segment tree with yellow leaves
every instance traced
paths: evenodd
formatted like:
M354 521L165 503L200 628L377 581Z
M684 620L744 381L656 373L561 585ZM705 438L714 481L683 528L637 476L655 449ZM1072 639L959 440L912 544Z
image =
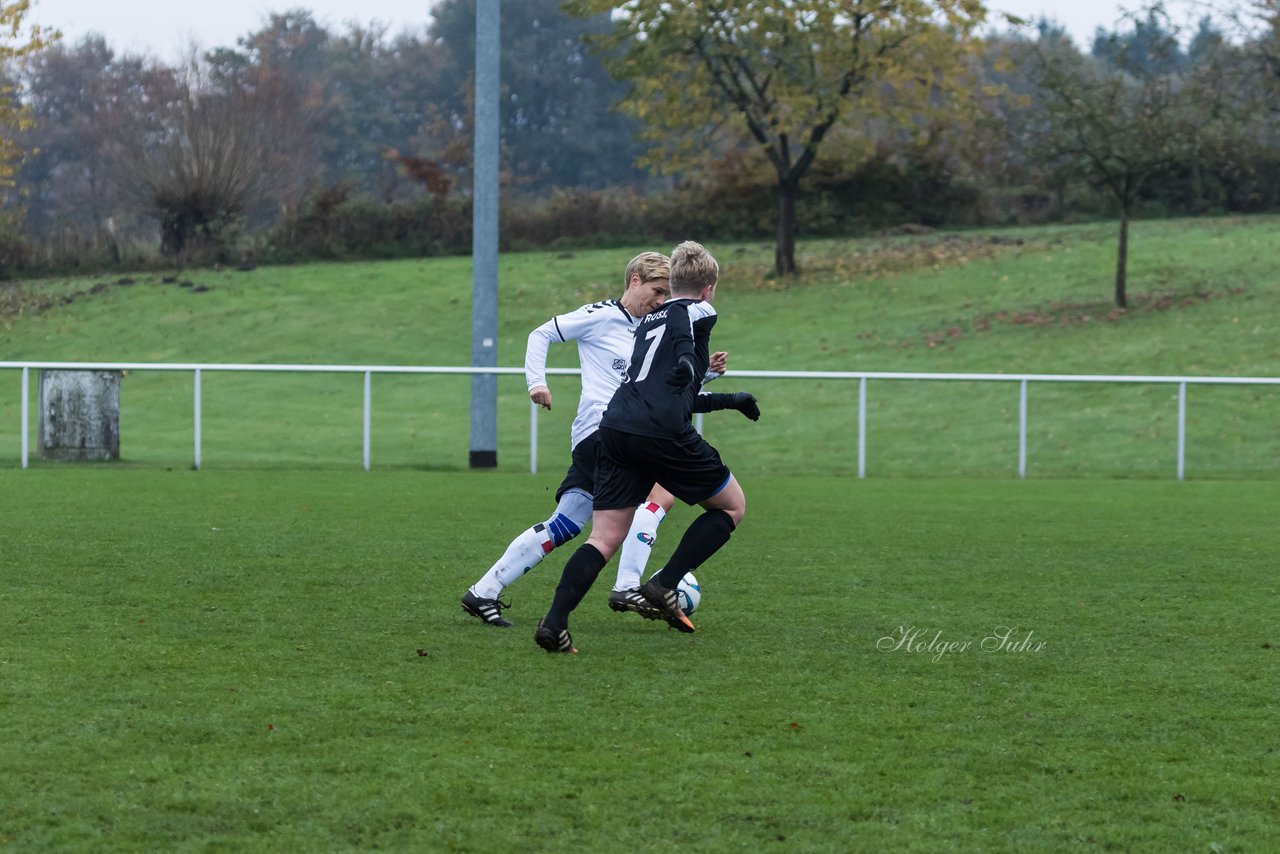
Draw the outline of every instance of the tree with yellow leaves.
M611 34L597 40L615 76L632 82L632 90L620 107L645 122L645 137L653 144L645 162L667 172L695 168L707 152L707 130L732 128L762 150L775 171L779 207L775 267L779 276L795 273L796 206L800 182L813 163L824 140L839 122L867 127L903 117L914 121L939 102L940 93L956 90L969 37L986 16L979 0L688 0L677 3L632 0L620 4L605 0L568 0L566 9L583 16L613 10L616 26Z
M37 25L23 26L30 9L32 0L0 0L0 67L5 73L0 78L0 194L5 192L14 185L13 177L21 163L24 152L16 138L19 133L32 125L30 115L18 98L16 88L11 81L15 63L30 54L43 48L60 36L56 31L50 32Z

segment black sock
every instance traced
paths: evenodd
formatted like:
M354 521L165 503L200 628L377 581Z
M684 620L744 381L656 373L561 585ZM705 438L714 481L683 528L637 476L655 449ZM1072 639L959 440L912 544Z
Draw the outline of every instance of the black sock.
M569 614L582 600L607 562L603 555L593 546L585 542L570 557L563 570L560 582L556 589L552 605L545 618L545 625L557 629L567 628Z
M728 541L735 527L734 523L728 513L720 509L712 509L705 512L689 526L669 561L656 575L659 584L669 589L675 588L686 573L699 567Z

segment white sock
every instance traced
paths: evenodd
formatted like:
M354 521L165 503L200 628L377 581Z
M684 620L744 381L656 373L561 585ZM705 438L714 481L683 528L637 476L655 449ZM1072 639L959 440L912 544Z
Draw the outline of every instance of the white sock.
M634 589L640 586L641 578L655 542L657 529L667 512L655 502L647 502L639 506L634 516L632 524L622 547L614 590Z
M550 533L545 524L538 524L525 531L512 541L503 555L470 589L479 598L496 599L504 589L543 560L554 547Z

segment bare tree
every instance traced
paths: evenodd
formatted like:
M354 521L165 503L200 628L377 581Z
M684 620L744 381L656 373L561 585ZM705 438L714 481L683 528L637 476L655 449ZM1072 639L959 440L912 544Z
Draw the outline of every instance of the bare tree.
M119 204L115 164L108 151L108 129L116 124L117 116L148 109L138 82L149 69L148 62L138 55L117 55L100 36L92 35L71 46L61 42L31 57L25 67L25 85L34 126L27 134L25 146L32 151L21 172L23 198L27 201L27 229L49 245L70 238L75 245L96 244L105 247L112 262L120 260L117 232L131 233L135 218Z
M1186 86L1183 75L1175 70L1145 70L1110 67L1094 58L1081 56L1068 43L1052 40L1040 46L1032 74L1044 94L1042 120L1037 131L1040 158L1061 162L1067 170L1081 175L1110 193L1119 208L1120 218L1114 294L1116 306L1126 308L1127 266L1130 224L1139 196L1147 182L1188 161L1196 148L1197 132L1195 89Z
M306 102L286 78L258 66L237 77L213 79L194 52L181 70L154 67L141 81L146 109L117 114L112 130L112 151L125 195L160 219L162 253L182 258L208 251L226 253L230 228L246 215L266 206L277 205L299 194L308 174L313 170L308 144Z

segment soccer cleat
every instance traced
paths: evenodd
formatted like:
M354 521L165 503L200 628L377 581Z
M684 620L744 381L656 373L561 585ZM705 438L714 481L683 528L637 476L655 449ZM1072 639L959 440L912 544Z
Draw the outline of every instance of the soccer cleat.
M578 649L573 646L571 636L567 629L553 629L545 625L545 618L539 620L534 639L539 646L549 653L563 653L574 654L578 653Z
M510 627L514 624L501 616L501 611L510 607L509 604L496 599L481 598L468 590L461 600L461 606L464 611L490 625L497 627Z
M653 607L659 611L661 616L673 628L686 633L692 633L697 629L679 607L677 590L663 587L655 577L639 588L639 593Z
M624 590L612 590L608 599L609 608L617 612L634 612L647 619L654 620L664 619L664 615L660 610L653 607L640 593L637 587Z

